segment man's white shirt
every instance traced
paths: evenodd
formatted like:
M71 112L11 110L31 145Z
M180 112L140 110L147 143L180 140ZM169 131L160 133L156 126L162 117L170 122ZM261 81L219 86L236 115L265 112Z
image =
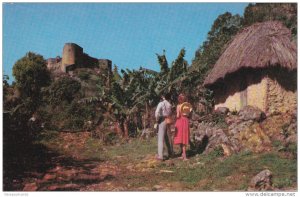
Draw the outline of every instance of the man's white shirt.
M159 117L163 117L170 116L172 112L172 105L166 100L164 100L160 102L157 107L155 112L155 116L158 120Z

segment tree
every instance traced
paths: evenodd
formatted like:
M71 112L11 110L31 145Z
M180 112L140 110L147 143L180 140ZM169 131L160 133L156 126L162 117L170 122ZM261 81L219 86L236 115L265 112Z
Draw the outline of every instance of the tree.
M116 65L114 65L113 72L112 73L114 82L115 81L117 81L121 80L121 77L119 73L118 72L118 66Z
M58 80L53 82L45 91L45 95L47 100L48 100L50 105L56 105L65 101L68 103L71 103L80 89L81 87L81 83L69 77L64 77L59 79Z
M3 96L5 96L7 92L8 87L9 89L8 79L9 81L9 76L8 75L4 75L3 78L3 85L2 83L3 87Z
M233 15L227 11L225 14L219 15L212 26L210 32L209 30L207 38L195 53L195 57L192 63L192 66L202 70L206 74L212 67L216 62L224 50L226 45L241 28L242 26L242 18L238 15Z
M245 9L243 21L243 26L246 27L252 25L253 23L266 21L273 20L277 20L282 21L292 32L292 34L295 38L297 35L297 4L295 3L258 3L254 4L250 3Z
M157 58L160 65L160 70L162 75L163 74L168 73L169 70L168 63L167 59L165 55L165 50L163 50L163 54L161 55L160 55L156 53Z
M119 84L117 81L113 83L111 92L110 101L113 107L113 113L116 119L121 127L120 130L122 130L125 137L128 137L130 133L128 129L129 129L129 125L134 125L136 128L131 129L135 130L141 123L141 113L146 113L146 117L149 113L149 106L152 102L157 96L154 92L154 87L152 81L157 73L153 71L146 69L141 68L138 70L121 70L123 77ZM133 135L136 132L134 130Z
M157 85L156 86L155 91L157 95L161 95L163 93L169 93L171 96L171 100L175 102L178 94L183 90L182 82L186 79L186 75L188 70L188 64L186 60L184 59L185 53L185 48L181 49L177 57L172 63L170 68L167 67L169 67L167 63L167 61L161 61L162 57L166 59L165 55L158 55L157 53L158 63L162 66L160 67L165 67L169 69L165 72L161 72L158 77L155 81Z
M35 111L40 104L41 100L41 91L42 87L47 86L50 81L50 75L48 71L46 66L46 62L42 56L31 52L28 52L24 57L20 59L14 64L13 69L13 75L16 80L15 86L20 94L19 101L16 106L13 106L10 110L13 117L18 116L18 118L23 120L20 116L24 117L25 120L31 116Z
M34 98L39 96L41 88L48 85L50 81L50 75L48 71L46 66L46 62L42 56L31 52L28 52L24 57L17 61L13 67L13 76L15 77L16 81L16 85L20 90L22 96L25 97L30 97Z
M5 111L4 116L5 114L4 124L5 126L4 131L4 135L6 146L14 146L15 143L19 145L23 142L27 143L31 141L36 135L37 130L33 130L30 125L30 119L41 103L41 88L49 84L50 76L48 72L46 67L46 63L42 56L29 52L22 58L15 63L13 67L13 74L17 82L9 88L9 95L5 95L4 105Z

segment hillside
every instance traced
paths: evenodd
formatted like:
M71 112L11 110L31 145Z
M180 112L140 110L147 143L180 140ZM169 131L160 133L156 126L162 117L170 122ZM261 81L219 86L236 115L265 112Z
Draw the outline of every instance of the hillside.
M22 156L22 161L26 163L25 169L19 168L12 157L5 161L5 177L16 177L11 185L11 180L5 179L5 190L44 191L260 191L295 191L297 187L296 171L297 173L296 117L292 114L279 114L260 120L261 116L258 112L247 113L233 114L226 115L222 114L214 114L214 118L209 116L205 119L194 116L191 123L192 133L191 143L188 150L188 156L189 160L185 161L180 158L179 147L175 146L175 157L170 158L166 157L164 162L158 161L154 158L157 151L157 138L151 132L137 138L124 139L119 136L109 133L100 140L92 136L91 132L84 131L75 133L71 132L43 131L37 138L32 149L17 150ZM270 177L263 177L263 181L253 184L256 175L264 170L268 170L272 173ZM15 154L16 147L11 153Z

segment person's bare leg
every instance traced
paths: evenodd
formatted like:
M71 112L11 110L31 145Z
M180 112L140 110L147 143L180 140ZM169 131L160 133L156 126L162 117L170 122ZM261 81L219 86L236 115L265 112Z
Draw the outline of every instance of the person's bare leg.
M187 160L186 153L186 145L182 145L182 156L184 160Z

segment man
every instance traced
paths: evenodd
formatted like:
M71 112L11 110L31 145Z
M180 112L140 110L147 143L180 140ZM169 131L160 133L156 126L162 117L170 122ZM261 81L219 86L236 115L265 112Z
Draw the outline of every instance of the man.
M171 116L172 111L172 107L168 100L170 100L170 95L168 94L164 94L166 95L161 96L161 101L158 105L155 112L155 116L158 126L158 152L157 159L159 160L163 160L163 152L164 140L167 146L169 157L173 155L173 151L172 144L169 142L172 142L172 139L168 139L170 138L168 135L169 126L166 122L165 119Z

